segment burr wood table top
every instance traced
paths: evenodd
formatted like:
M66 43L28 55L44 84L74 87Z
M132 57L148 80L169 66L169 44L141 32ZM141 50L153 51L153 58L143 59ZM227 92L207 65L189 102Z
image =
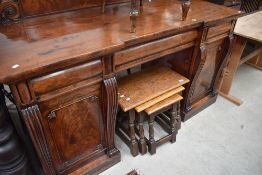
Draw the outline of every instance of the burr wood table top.
M120 106L125 112L138 106L148 101L165 93L181 86L189 82L190 81L186 78L167 67L154 67L156 68L144 70L140 72L122 78L118 80L119 102Z

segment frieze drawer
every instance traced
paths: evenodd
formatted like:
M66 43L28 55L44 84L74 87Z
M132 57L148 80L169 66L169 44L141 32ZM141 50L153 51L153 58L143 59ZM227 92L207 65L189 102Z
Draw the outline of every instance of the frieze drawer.
M66 69L55 72L44 76L35 78L30 81L31 86L33 91L37 96L43 94L74 84L85 80L90 79L93 77L99 76L102 77L103 68L101 59L93 61L81 65Z
M232 23L224 23L222 24L217 26L211 27L208 29L207 39L210 39L215 37L219 35L224 35L222 34L228 35L232 27Z
M114 71L120 71L131 67L140 64L160 57L174 52L180 49L183 49L188 47L192 47L195 43L195 39L197 38L198 32L196 31L190 31L185 33L184 33L173 36L148 43L134 47L124 50L120 51L115 54L113 59L114 67Z

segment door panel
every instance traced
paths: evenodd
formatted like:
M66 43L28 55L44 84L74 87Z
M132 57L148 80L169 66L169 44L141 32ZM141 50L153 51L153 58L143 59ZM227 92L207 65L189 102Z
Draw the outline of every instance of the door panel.
M201 98L211 91L212 89L212 84L214 80L216 73L221 63L221 49L224 39L220 40L207 44L206 51L206 57L201 71L195 84L195 89L192 97L191 98L191 102L195 101Z
M102 116L102 83L103 67L100 58L83 64L68 68L39 77L35 77L29 81L31 90L37 98L39 107L41 114L41 120L43 128L51 158L57 174L67 174L72 172L81 166L91 161L95 158L104 154L106 147L105 143L104 120Z
M100 124L102 119L97 98L96 96L91 96L78 101L64 106L60 108L54 110L50 113L49 118L49 124L53 139L55 143L57 151L59 155L61 163L66 164L71 163L83 155L86 156L90 155L93 152L102 144L102 129L99 124Z

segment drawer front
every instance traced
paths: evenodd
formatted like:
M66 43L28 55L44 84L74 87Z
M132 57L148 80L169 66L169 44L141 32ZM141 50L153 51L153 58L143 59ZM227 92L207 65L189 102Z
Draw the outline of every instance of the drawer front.
M164 52L169 49L177 47L182 47L180 46L185 45L191 42L194 42L197 37L197 31L191 31L185 33L166 38L152 42L142 45L124 50L116 53L113 60L115 71L119 71L121 66L122 66L131 62L134 62L140 60L143 62L145 57L161 52Z
M85 80L90 79L96 76L100 76L102 77L103 68L101 60L94 60L96 61L89 62L82 65L77 66L67 69L52 73L45 76L35 78L30 81L31 86L33 91L37 96L43 94L62 88L71 85Z
M223 24L209 28L207 36L207 39L210 39L219 35L226 34L228 34L230 31L232 27L232 24L230 23L223 23Z

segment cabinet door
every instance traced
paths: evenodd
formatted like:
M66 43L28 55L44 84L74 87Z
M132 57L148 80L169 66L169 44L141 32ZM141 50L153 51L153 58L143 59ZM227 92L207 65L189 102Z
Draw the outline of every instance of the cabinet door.
M80 159L84 159L91 155L97 150L102 147L103 138L102 137L103 133L102 124L102 120L99 102L96 96L90 96L79 100L65 105L52 111L49 115L49 121L48 119L50 130L55 146L60 159L60 162L66 166Z
M196 81L194 91L190 101L193 102L202 98L212 91L213 83L216 76L218 69L220 66L222 59L221 55L222 53L222 45L224 40L223 39L221 40L214 41L212 42L207 44L206 49L204 53L204 58L200 64L202 64L200 70L200 72Z
M41 121L52 161L54 167L57 174L67 174L88 163L105 153L105 145L104 120L102 116L102 87L103 69L101 60L97 59L87 63L48 74L41 77L37 77L30 80L29 86L38 100L38 103L41 114Z
M69 92L64 92L45 101L40 102L39 106L42 114L42 119L44 130L46 135L54 166L57 174L66 174L78 169L76 168L91 161L99 155L104 154L105 148L104 123L102 115L101 101L102 93L101 89L102 83L98 82L93 85L86 85L80 88L74 89Z

